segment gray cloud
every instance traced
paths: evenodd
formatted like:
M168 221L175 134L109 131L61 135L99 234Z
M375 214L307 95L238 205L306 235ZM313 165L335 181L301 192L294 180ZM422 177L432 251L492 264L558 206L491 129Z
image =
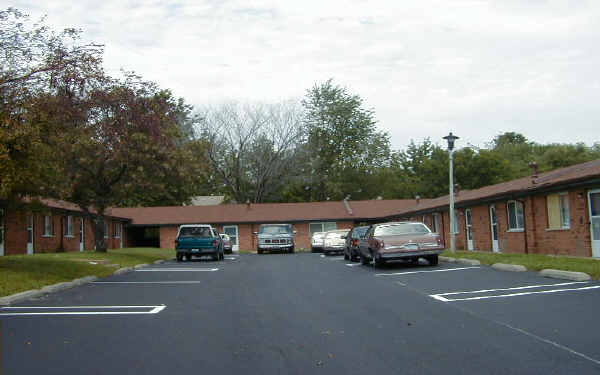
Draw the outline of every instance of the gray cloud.
M461 142L482 145L501 131L517 131L538 142L600 142L596 129L600 114L597 99L600 95L600 80L596 72L600 62L600 52L597 47L600 36L600 3L595 1L527 0L480 1L476 0L376 1L323 1L281 2L273 0L227 0L165 2L143 2L107 0L102 2L51 0L46 2L17 1L14 6L36 17L48 13L48 22L59 28L81 27L89 38L106 45L106 64L109 71L118 72L119 68L136 71L197 105L224 99L269 100L301 96L315 83L331 78L363 97L366 106L374 109L381 129L390 132L394 147L402 148L412 139L430 138L437 142L451 130L461 136Z

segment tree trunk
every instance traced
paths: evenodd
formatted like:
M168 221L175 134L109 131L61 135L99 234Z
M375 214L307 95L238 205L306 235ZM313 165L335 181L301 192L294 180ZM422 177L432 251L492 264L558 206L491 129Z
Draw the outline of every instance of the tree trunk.
M93 216L92 220L94 224L95 246L95 250L98 252L107 252L107 242L105 238L105 227L104 225L105 221L104 217L103 212L99 212L97 215Z

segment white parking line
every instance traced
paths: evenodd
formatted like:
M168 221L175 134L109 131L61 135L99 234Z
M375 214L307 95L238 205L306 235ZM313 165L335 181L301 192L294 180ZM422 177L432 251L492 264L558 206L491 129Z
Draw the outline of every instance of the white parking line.
M97 282L93 282L93 284L198 284L202 282L200 281L95 281Z
M448 298L448 296L467 294L486 293L492 292L517 290L532 289L547 287L552 287L579 284L585 284L588 282L573 282L569 283L547 284L526 286L520 287L492 289L487 290L467 291L433 294L429 296L443 302L465 301L472 300L479 300L497 298L502 298L538 294L545 294L572 291L580 291L600 288L600 285L575 288L564 288L544 290L519 292L515 293L501 294L460 298Z
M217 271L220 269L218 268L158 268L154 269L137 269L134 271L139 272L212 272Z
M460 270L475 269L482 268L480 267L474 266L476 267L465 267L446 269L436 270L414 271L405 272L393 273L387 273L375 274L375 276L392 276L402 275L415 274L422 273L443 272L456 271Z
M77 306L55 307L33 306L9 307L0 307L0 316L29 316L52 315L120 315L143 314L156 314L167 307L164 305L158 305L154 306ZM102 309L107 310L149 309L149 311L80 311L85 309L92 310ZM4 313L4 311L14 311L17 310L31 310L35 311L44 310L67 310L65 311L32 312L14 312Z
M226 260L236 260L239 258L237 257L225 257Z
M359 266L362 264L358 263L347 263L346 266L351 267Z

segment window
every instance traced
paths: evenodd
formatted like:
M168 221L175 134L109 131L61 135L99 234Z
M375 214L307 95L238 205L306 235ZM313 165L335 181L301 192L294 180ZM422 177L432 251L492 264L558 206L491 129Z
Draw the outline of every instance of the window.
M337 223L335 222L318 222L316 223L310 223L309 225L309 229L311 237L313 233L318 232L323 232L331 230L336 230L337 228Z
M570 229L570 218L569 199L568 193L561 193L557 194L547 195L548 226L548 229Z
M508 217L508 223L509 231L520 231L524 230L524 219L523 206L522 202L514 201L510 201L507 203Z
M44 229L43 236L46 237L50 237L54 236L54 229L52 217L53 216L47 215L45 216L44 217Z
M114 226L114 238L120 238L121 236L121 223L115 223Z
M73 216L68 216L65 218L64 231L64 236L67 237L73 237Z
M439 233L440 226L439 217L439 213L434 213L432 216L432 228L431 228L433 233Z
M109 227L107 221L104 221L104 238L108 238L109 236Z
M454 219L453 233L456 234L460 233L460 227L459 212L458 210L454 210Z

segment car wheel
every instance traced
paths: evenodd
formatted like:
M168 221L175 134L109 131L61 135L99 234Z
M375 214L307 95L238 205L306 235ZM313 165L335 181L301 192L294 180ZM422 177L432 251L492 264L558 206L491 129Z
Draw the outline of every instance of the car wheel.
M192 256L191 254L187 254L185 255L186 261L191 261L192 257Z
M373 260L373 264L374 268L381 268L385 263L385 261L379 257L376 256L376 254L373 254L372 258Z
M178 254L177 252L176 257L177 262L181 262L183 259L183 254L179 253Z
M259 254L263 254L263 250L261 249L257 249L257 253Z
M348 254L346 250L344 250L344 258L345 260L349 260L350 256L349 258Z
M361 265L368 265L369 263L369 259L365 257L362 253L362 251L359 255Z
M295 252L295 248L293 247L291 247L289 251L289 253L294 253Z
M350 260L353 262L355 262L359 260L357 255L356 255L354 250L352 249L350 249Z
M427 259L431 267L432 266L437 266L438 264L438 255L431 255L433 256L429 256Z

